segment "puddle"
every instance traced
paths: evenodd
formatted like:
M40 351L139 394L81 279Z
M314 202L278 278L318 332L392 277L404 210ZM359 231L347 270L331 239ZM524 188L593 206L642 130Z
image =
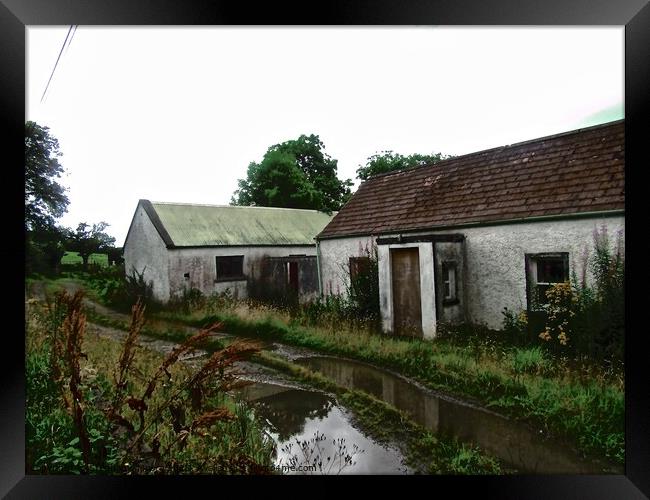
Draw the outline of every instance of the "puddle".
M279 467L286 466L282 471L286 474L402 474L409 472L399 451L379 444L366 436L352 425L351 416L347 411L336 404L336 400L329 395L315 391L292 388L273 384L258 383L244 388L240 391L241 396L250 403L259 418L266 422L269 433L276 442L277 454L275 465ZM298 466L312 465L314 459L322 463L322 470L310 471L298 470ZM304 454L301 445L303 441L309 443ZM351 463L345 463L345 454L351 456ZM346 446L344 451L339 452L339 446ZM316 436L325 438L316 441ZM288 466L295 465L294 471Z
M363 390L409 414L414 421L436 433L447 436L454 436L465 442L475 443L484 450L520 472L547 474L593 474L608 473L623 474L622 468L594 461L586 461L566 444L546 439L527 425L515 422L495 413L440 397L400 377L360 362L328 357L311 357L295 361L324 375L345 387Z

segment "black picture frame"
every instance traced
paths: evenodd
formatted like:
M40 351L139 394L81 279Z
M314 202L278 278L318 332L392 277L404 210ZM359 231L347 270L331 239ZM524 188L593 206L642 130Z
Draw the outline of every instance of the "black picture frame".
M637 255L649 255L642 236L645 227L638 198L643 187L642 176L648 165L647 129L650 47L650 7L647 0L483 0L418 0L404 1L378 0L341 0L325 2L246 2L202 0L3 0L0 4L0 41L2 118L6 125L3 178L6 236L2 251L9 275L4 302L5 309L17 323L5 326L0 391L0 494L9 498L117 498L133 495L136 488L143 488L149 494L198 494L207 486L216 495L214 480L225 481L223 477L163 478L25 476L24 405L24 343L19 290L25 286L19 263L24 261L24 239L20 212L23 208L24 178L21 169L25 112L25 25L225 25L288 24L307 25L558 25L625 25L626 237L626 261L639 271L646 266ZM646 352L643 345L645 329L640 316L647 294L641 287L642 272L634 272L626 276L626 462L624 475L582 476L508 476L488 477L458 476L390 478L394 480L426 481L410 490L414 494L421 494L421 486L433 495L443 489L452 491L455 497L469 496L503 498L552 498L629 499L650 497L650 417L650 404ZM271 492L264 481L273 481L275 488L285 487L285 477L258 478L266 493ZM249 488L252 478L228 478L234 488ZM291 478L301 482L300 488L313 488L315 478ZM386 477L373 476L368 484L383 489Z

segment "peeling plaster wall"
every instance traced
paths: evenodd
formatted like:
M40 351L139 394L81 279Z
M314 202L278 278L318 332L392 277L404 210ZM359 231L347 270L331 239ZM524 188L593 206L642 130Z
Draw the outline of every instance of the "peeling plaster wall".
M366 248L370 251L375 240L375 238L368 236L360 237L329 239L320 241L320 259L322 286L324 295L339 295L345 293L349 286L349 257L366 257Z
M486 324L490 328L498 329L502 327L503 316L501 312L504 307L516 311L526 308L525 253L568 252L570 273L575 271L579 279L584 269L583 256L586 249L593 255L593 231L604 225L610 236L610 245L615 245L618 231L624 231L624 215L615 216L512 224L409 233L409 236L419 235L460 233L465 235L465 289L463 294L466 298L465 316L469 322ZM322 240L320 244L322 276L324 293L346 293L346 277L340 266L348 266L349 256L360 256L359 246L369 244L373 239L369 236ZM392 311L384 313L392 307L390 296L390 267L387 258L388 250L381 252L382 244L379 254L380 297L384 329L392 322ZM423 324L425 312L425 288L421 282L423 306ZM421 251L420 256L422 281L425 260ZM587 267L586 275L588 283L593 283L593 277ZM381 236L397 236L398 232Z
M124 248L124 254L125 270L127 274L131 274L132 270L143 271L145 280L153 282L153 294L156 299L167 302L169 295L168 252L166 246L143 208L138 205Z
M243 271L246 278L260 278L261 260L264 256L275 257L282 257L292 255L316 255L315 245L311 246L277 247L218 247L169 249L169 279L171 296L181 296L184 288L195 288L201 290L204 294L221 293L229 289L235 298L247 298L247 280L222 281L216 282L216 256L231 256L244 255ZM184 278L184 273L189 273L189 278Z

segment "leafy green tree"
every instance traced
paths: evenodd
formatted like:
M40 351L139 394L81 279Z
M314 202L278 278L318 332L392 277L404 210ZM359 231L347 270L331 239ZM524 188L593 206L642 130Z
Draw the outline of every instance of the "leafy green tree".
M402 155L389 150L374 154L368 158L365 166L360 166L357 170L357 177L362 180L367 180L371 177L380 174L435 163L453 156L445 155L439 153L434 153L426 155L418 154L414 154L407 156Z
M83 268L87 269L90 255L94 253L100 253L107 252L109 248L114 246L115 238L110 236L103 231L110 225L105 222L100 222L91 226L83 221L78 226L76 230L71 234L68 246L68 250L75 251L79 254L83 261Z
M349 179L342 181L337 177L337 161L324 152L324 145L316 134L307 136L302 134L297 140L290 140L270 147L260 163L250 162L247 172L247 178L238 180L238 187L231 200L232 205L250 205L293 208L315 209L327 212L338 210L351 196L350 186L353 182Z
M61 155L58 140L50 134L48 127L43 127L29 120L25 125L25 222L26 230L33 231L45 227L52 227L56 218L60 217L66 212L69 201L65 193L65 188L54 180L60 177L64 170L58 159Z
M28 275L34 272L48 273L58 272L61 259L65 253L67 244L71 235L71 231L67 228L54 225L46 225L32 231L28 231L26 235L27 250L26 255L26 271Z

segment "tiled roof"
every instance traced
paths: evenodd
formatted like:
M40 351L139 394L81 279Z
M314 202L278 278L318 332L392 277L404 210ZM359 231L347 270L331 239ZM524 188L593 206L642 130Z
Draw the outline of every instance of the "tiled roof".
M605 124L452 158L431 165L375 176L362 183L354 195L318 236L324 238L358 234L381 234L400 231L446 227L471 223L493 223L506 220L624 209L624 120Z
M331 215L314 210L261 207L225 206L156 202L140 200L141 204L168 247L224 246L235 245L315 245L314 238L327 224L332 219Z

